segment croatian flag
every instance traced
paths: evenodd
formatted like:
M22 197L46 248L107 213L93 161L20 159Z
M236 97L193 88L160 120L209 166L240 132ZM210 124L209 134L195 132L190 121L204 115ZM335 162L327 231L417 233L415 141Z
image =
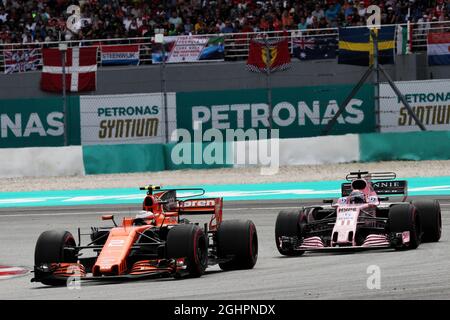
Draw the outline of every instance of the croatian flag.
M428 57L428 61L429 65L450 65L450 33L431 33L431 31L428 35L427 51Z
M97 47L88 47L84 48L76 47L73 48L69 48L66 53L65 73L66 85L66 91L76 92L85 91L96 91L97 53ZM61 92L63 88L62 81L62 76L63 72L61 51L58 49L43 49L43 67L41 77L41 89L45 91L57 92Z
M101 57L102 65L138 65L140 60L139 57L139 45L112 45L108 46L101 46Z

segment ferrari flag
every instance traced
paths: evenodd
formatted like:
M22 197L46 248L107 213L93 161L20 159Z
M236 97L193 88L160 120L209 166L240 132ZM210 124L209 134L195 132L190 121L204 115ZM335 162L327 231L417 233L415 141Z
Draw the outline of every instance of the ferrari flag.
M287 38L279 41L267 41L267 42L255 40L250 40L249 54L247 62L247 66L250 71L259 72L273 72L277 70L283 70L289 67L291 60Z
M97 55L97 47L92 47L86 48L75 47L73 48L69 48L66 53L65 75L66 83L66 91L76 92L96 90ZM45 91L57 92L61 92L63 88L62 77L63 72L61 51L57 49L43 49L43 68L41 76L41 89Z
M368 28L339 28L339 41L338 64L344 64L366 66L372 65L374 56L374 40L370 31ZM379 59L378 60L380 64L394 64L395 34L395 26L384 26L379 30L377 30L378 52Z

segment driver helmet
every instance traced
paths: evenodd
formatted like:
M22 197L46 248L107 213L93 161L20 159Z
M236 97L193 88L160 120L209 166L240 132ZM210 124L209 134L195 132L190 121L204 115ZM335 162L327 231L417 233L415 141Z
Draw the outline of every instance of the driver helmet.
M352 191L349 196L349 201L352 205L353 204L365 203L365 197L364 193L358 190L354 190L356 191Z
M149 211L141 210L143 211L139 212L136 216L136 219L140 219L149 220L153 219L155 216L153 212Z

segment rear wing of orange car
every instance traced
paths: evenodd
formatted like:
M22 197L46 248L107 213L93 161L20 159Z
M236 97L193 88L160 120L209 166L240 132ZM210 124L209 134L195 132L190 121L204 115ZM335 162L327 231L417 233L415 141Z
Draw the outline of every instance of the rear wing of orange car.
M203 198L199 199L178 200L178 211L180 215L189 215L210 214L212 215L209 227L210 230L215 230L222 220L223 198Z
M140 190L146 190L148 195L154 195L160 198L160 200L164 201L164 209L167 211L177 211L179 215L189 215L210 214L212 215L209 226L209 229L215 230L222 221L223 198L196 198L204 195L206 191L202 188L182 188L164 189L160 186L154 185L148 185L140 188ZM182 191L181 195L177 194L177 191Z

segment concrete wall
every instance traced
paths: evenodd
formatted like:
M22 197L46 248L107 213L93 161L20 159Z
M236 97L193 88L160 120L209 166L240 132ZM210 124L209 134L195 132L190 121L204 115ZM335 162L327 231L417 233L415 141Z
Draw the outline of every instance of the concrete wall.
M41 176L65 176L84 175L83 152L81 146L70 146L68 147L56 147L16 148L0 149L0 159L2 159L0 167L0 178L20 177Z
M266 79L263 75L247 71L244 60L238 62L198 63L166 66L166 86L168 91L185 91L218 90L250 88L264 88L266 84ZM357 82L365 71L365 67L338 65L336 60L318 60L305 62L293 59L291 68L286 71L274 73L271 77L270 82L273 87L292 87L325 84L352 84ZM99 68L98 75L98 89L94 94L109 94L130 93L161 92L161 67L157 65L143 65L136 67L111 67ZM396 65L386 67L392 77L396 80L416 80L450 78L450 66L432 67L427 66L426 53L416 55L398 56ZM54 96L56 95L43 92L39 89L40 72L8 75L0 74L0 99Z

